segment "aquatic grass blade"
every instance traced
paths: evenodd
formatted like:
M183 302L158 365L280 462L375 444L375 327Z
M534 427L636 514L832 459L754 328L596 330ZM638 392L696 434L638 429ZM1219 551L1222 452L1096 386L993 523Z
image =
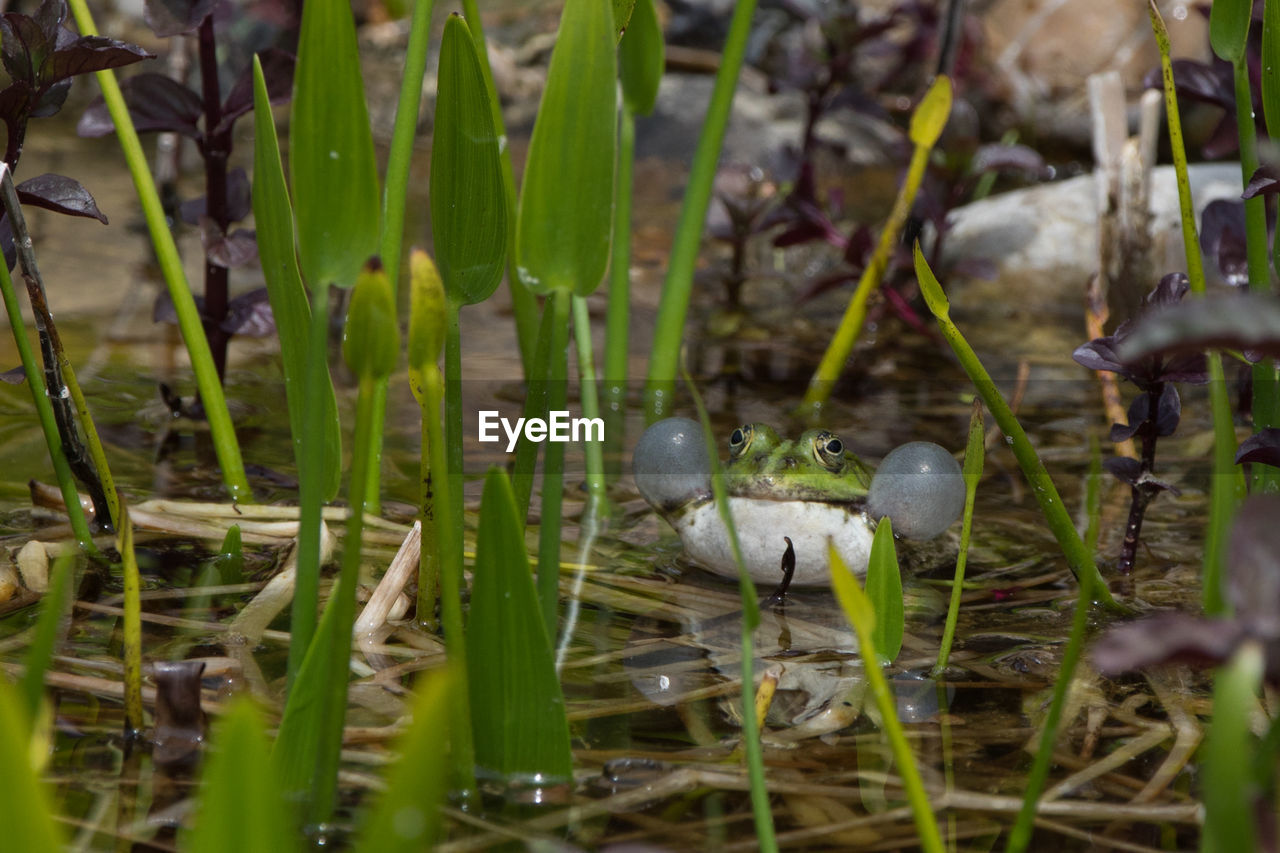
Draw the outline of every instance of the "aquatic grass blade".
M1215 0L1210 9L1209 26L1209 36L1211 47L1216 55L1233 64L1239 64L1244 58L1249 27L1251 22L1252 0Z
M983 472L985 453L985 433L982 404L975 399L972 409L962 476L965 484L965 502L963 511L960 544L952 584L952 589L937 661L931 672L932 677L939 678L946 669L955 634L961 602L971 532L976 490Z
M111 116L141 204L156 255L178 318L179 327L188 353L225 485L233 500L247 500L251 495L237 439L199 312L196 306L145 155L113 70L108 69L95 73ZM97 35L96 26L85 0L68 0L79 31L85 36Z
M732 513L729 508L727 491L709 416L696 386L682 363L681 371L696 410L711 467L711 483L718 516L728 532L730 548L738 573L738 582L742 613L740 633L741 660L754 661L754 633L760 624L760 614L755 585L746 569ZM745 755L756 838L759 849L765 853L775 853L779 850L764 770L763 753L754 693L754 679L742 678L739 697L742 726L742 742Z
M51 567L49 585L40 603L40 611L31 640L23 657L23 673L18 683L27 719L33 720L37 719L44 690L44 677L52 660L61 629L67 616L74 575L74 557L69 553L55 560Z
M1268 134L1272 139L1280 138L1280 62L1262 62L1261 75L1261 97L1265 121ZM1280 4L1273 0L1264 4L1262 24L1262 57L1280 57ZM1276 249L1280 252L1280 242L1276 242ZM1279 262L1276 269L1280 269Z
M648 116L654 109L664 67L665 45L662 31L653 0L636 0L630 23L618 47L619 74L625 109L634 115ZM629 235L618 234L619 240L625 235L629 240Z
M299 836L289 824L281 786L274 767L262 717L249 699L242 697L235 700L213 729L199 792L195 802L195 816L189 831L183 833L182 849L196 853L273 853L298 849Z
M949 303L940 284L927 263L917 241L913 249L915 269L921 292L942 333L988 409L1007 438L1024 475L1032 487L1033 493L1079 584L1093 591L1099 603L1111 609L1119 608L1098 571L1093 555L1085 546L1069 516L1058 492L1030 440L978 357L949 316Z
M120 505L121 517L116 536L116 545L122 561L122 633L123 637L122 648L124 671L123 677L126 733L129 737L140 737L145 727L142 693L142 632L141 609L141 579L134 546L134 533L127 507L122 501Z
M1221 355L1211 351L1206 356L1214 434L1213 475L1211 479L1209 521L1206 531L1202 577L1203 603L1206 614L1219 615L1228 610L1223 587L1223 561L1228 530L1244 492L1243 475L1234 463L1237 444ZM1168 31L1154 0L1148 0L1148 11L1160 56L1167 128L1178 188L1180 217L1188 278L1192 294L1203 296L1207 290L1187 167L1187 161L1173 72Z
M540 609L525 549L523 530L508 476L496 467L488 472L482 497L470 613L466 630L468 652L472 665L468 667L476 764L503 777L539 774L550 780L568 780L573 770L564 700L554 664L550 639Z
M366 259L378 251L381 207L376 166L351 5L346 0L309 0L303 5L291 114L289 163L297 225L298 254L305 279L313 289L333 284L350 287Z
M443 479L432 472L432 435L439 432L439 405L432 411L427 376L428 371L438 376L438 362L444 342L447 307L443 284L434 263L426 252L414 247L410 254L410 277L408 347L408 372L410 389L421 410L421 442L419 474L418 514L421 525L421 546L418 577L417 618L419 624L433 627L442 558L438 527L442 521L454 525L453 516L444 517L445 502L437 499L437 484ZM457 528L455 536L460 537L462 531Z
M376 446L373 440L375 388L395 366L399 351L399 332L396 320L394 299L384 270L376 259L370 260L357 279L349 307L343 353L349 368L359 377L351 474L348 495L349 512L339 577L288 693L279 735L274 750L287 796L303 800L305 821L319 825L330 820L337 798L337 779L348 688L356 590L361 559L365 497L369 468L376 460Z
M300 463L304 435L320 440L323 470L319 477L324 503L337 496L341 480L341 433L334 389L330 378L319 399L319 412L307 419L303 398L307 364L311 310L298 266L294 242L294 220L264 76L259 59L254 57L254 167L252 199L259 256L280 344L286 399L295 458ZM323 369L328 378L327 362Z
M6 264L0 264L0 291L26 378L26 383L45 441L73 533L81 550L88 554L98 554L83 508L80 503L77 485L63 449L54 412L42 378L41 369L37 362L28 337L20 305Z
M37 853L51 853L64 849L62 834L56 822L52 796L33 765L40 740L33 741L33 721L24 713L19 693L5 676L0 676L0 771L5 778L6 795L0 798L0 823L4 828L4 843L7 849Z
M863 590L833 545L828 544L833 589L844 613L856 632L869 686L881 715L884 732L890 744L912 813L921 847L929 853L941 853L944 849L937 823L921 778L916 761L898 718L894 696L880 665L881 654L875 645L878 615L872 601Z
M650 423L669 415L673 404L675 381L704 225L711 198L713 184L739 75L745 56L756 0L738 0L735 5L715 81L690 170L664 282L654 334L645 389L646 420Z
M638 0L612 0L613 13L612 18L617 39L619 42L628 30L629 25L633 15L633 10Z
M881 233L875 249L861 276L838 327L810 381L802 404L815 415L826 402L851 353L865 321L867 304L871 294L879 288L910 213L927 167L930 154L949 117L952 101L952 87L947 75L938 75L912 115L908 133L914 148L907 172Z
M595 0L566 0L527 157L517 221L516 258L518 276L537 295L563 289L584 297L594 291L602 280L608 263L614 198L616 130L616 51L610 6Z
M449 705L459 680L457 671L451 668L425 675L415 689L411 724L398 741L399 756L385 773L386 787L367 811L361 823L354 849L366 853L414 853L427 849L439 839L442 821L439 810L445 798L448 767L447 747L451 742Z
M1253 775L1244 769L1254 756L1257 746L1249 724L1258 703L1265 663L1263 650L1257 642L1249 642L1240 647L1230 662L1215 672L1213 696L1213 715L1204 747L1203 782L1202 787L1205 811L1204 835L1201 849L1219 852L1256 850L1254 820L1256 788Z
M881 662L886 664L894 662L901 649L905 627L904 603L900 570L896 552L890 519L886 517L877 525L872 544L866 578L866 594L873 606L876 616L873 632L874 645Z
M482 69L464 19L454 14L447 20L441 45L431 165L430 204L435 258L449 298L460 304L474 304L489 298L500 282L505 262L508 223L498 138Z

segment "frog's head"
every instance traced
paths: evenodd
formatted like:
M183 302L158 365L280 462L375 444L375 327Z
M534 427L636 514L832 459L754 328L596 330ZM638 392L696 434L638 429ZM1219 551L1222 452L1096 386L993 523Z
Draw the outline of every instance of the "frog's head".
M730 495L762 499L837 502L856 502L866 495L870 479L866 469L839 436L826 430L816 429L807 431L795 440L781 440L771 427L761 424L747 424L734 430L729 439L730 460L725 469L726 486Z

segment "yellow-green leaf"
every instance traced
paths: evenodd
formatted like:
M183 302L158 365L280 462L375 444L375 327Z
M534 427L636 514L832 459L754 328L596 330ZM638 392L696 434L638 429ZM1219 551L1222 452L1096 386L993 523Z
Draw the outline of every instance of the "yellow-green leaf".
M500 143L479 58L464 19L454 14L446 23L440 53L430 180L430 210L436 260L450 297L460 303L473 304L487 299L499 284L504 268L509 226L500 155Z
M629 22L633 16L633 7L637 4L638 0L612 0L614 28L619 41L628 30Z
M410 315L408 337L408 362L411 375L437 363L444 343L447 310L445 293L440 274L428 253L415 247L410 254L409 266L410 280Z
M365 261L378 251L381 205L375 159L357 47L353 16L348 0L307 0L303 7L295 73L290 130L290 169L297 222L299 259L307 282L312 288L334 284L349 288Z
M663 34L654 5L654 0L636 0L630 23L619 45L619 69L624 100L628 109L635 115L648 115L653 111L664 67L665 44Z
M541 295L554 290L571 290L579 295L591 294L601 281L608 263L613 202L616 135L616 50L610 5L594 0L566 0L526 163L517 224L516 259L518 275L530 290Z
M326 381L321 403L324 414L317 423L304 424L303 390L306 384L308 347L311 312L298 267L294 241L294 220L280 155L276 131L260 62L254 57L254 168L252 197L259 255L280 343L286 401L296 460L300 458L303 430L321 431L324 465L321 479L325 501L332 500L339 490L341 478L341 432L332 380ZM328 377L328 364L321 367Z
M944 318L949 316L949 302L939 282L925 259L917 241L913 248L913 261L921 293L934 317Z
M32 764L35 752L31 734L31 722L23 711L19 694L4 675L0 675L0 766L4 773L5 796L0 798L0 823L4 828L4 849L37 853L54 853L63 849L61 833L55 823L52 802L48 792Z
M912 116L909 127L909 137L914 145L930 148L934 145L944 129L950 113L952 102L952 88L949 78L945 75L939 75L924 96Z
M378 379L388 376L395 367L399 352L400 336L396 315L395 300L388 277L380 261L373 257L358 276L350 301L343 339L343 356L350 369L359 377Z
M890 663L896 658L902 647L905 620L902 584L890 519L886 516L878 524L873 539L866 580L866 596L870 601L875 614L875 623L873 633L875 647L883 662Z

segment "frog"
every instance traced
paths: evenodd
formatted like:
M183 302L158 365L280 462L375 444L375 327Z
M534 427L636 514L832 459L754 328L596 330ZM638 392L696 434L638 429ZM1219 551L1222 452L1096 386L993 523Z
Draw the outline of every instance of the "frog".
M782 579L782 560L789 550L795 566L789 583L800 588L829 584L832 548L846 567L857 576L865 576L876 528L882 518L890 516L895 533L920 540L935 538L957 519L964 505L964 484L958 463L943 447L927 442L911 442L889 453L874 474L834 431L812 428L791 441L766 424L754 423L736 427L729 437L724 477L728 506L734 520L745 567L753 582L770 585ZM715 574L732 579L739 577L727 529L714 503L711 485L711 464L701 426L689 418L669 418L652 425L639 440L633 454L633 469L639 493L675 528L689 561Z

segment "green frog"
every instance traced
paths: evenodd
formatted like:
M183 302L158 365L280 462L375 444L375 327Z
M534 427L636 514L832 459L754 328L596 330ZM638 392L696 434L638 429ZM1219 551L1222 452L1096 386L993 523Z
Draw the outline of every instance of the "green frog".
M852 572L864 576L876 525L883 516L892 517L895 533L915 539L930 539L944 531L959 515L964 503L964 486L959 466L945 449L927 442L912 442L890 452L873 476L837 434L824 430L808 430L795 440L783 440L774 429L761 423L736 427L729 439L729 461L724 467L726 490L745 565L754 582L771 585L781 580L780 564L790 542L795 557L794 586L819 586L830 581L829 541ZM737 579L728 532L712 500L710 465L700 424L685 418L671 418L652 425L637 443L632 462L640 494L675 528L691 561L719 575Z

